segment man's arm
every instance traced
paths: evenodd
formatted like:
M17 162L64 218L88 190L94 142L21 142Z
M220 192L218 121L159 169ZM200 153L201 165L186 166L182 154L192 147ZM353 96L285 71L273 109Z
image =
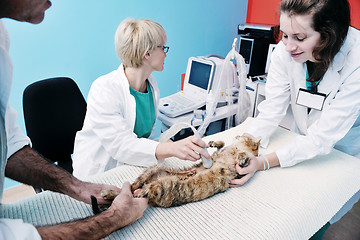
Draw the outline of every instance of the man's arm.
M8 159L5 171L5 175L10 178L15 180L32 186L65 194L73 198L87 203L91 203L91 195L95 196L100 204L103 203L109 203L100 196L101 190L108 189L112 189L121 192L120 188L114 186L102 184L96 184L80 181L72 175L61 168L46 160L29 146L25 146L14 154Z
M96 196L99 204L109 202L103 199L100 194L102 189L112 189L120 192L119 196L114 199L110 208L98 215L77 221L50 226L46 226L36 227L42 239L100 239L105 237L116 230L134 222L141 217L144 211L147 207L147 199L143 198L133 198L130 188L130 184L128 182L124 184L122 189L110 185L98 184L83 182L74 177L69 173L54 164L47 161L28 146L26 146L12 155L8 160L6 167L6 176L24 183L69 195L69 196L87 203L91 202L91 195Z
M105 237L116 230L134 222L142 216L147 206L147 199L143 198L133 198L130 188L130 184L127 182L123 184L122 192L114 200L110 208L107 210L99 214L89 218L69 223L67 223L51 226L38 227L37 229L43 240L44 239L100 239Z

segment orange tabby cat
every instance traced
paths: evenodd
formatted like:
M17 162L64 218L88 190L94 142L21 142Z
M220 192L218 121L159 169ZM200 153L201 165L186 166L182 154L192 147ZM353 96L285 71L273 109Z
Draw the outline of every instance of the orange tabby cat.
M242 177L236 173L235 165L238 164L243 167L248 165L249 159L247 153L251 153L256 156L258 155L258 148L260 140L253 142L250 138L242 136L237 136L233 144L224 148L224 142L220 141L216 142L209 142L210 147L217 147L218 149L211 157L213 164L211 168L207 169L203 167L201 163L189 169L179 170L167 168L161 164L152 166L143 172L134 182L131 187L135 197L143 197L148 198L150 206L168 207L181 205L186 203L198 201L210 197L217 193L225 191L229 188L229 181L237 177ZM103 191L102 196L106 199L110 200L117 196L117 192L107 191Z

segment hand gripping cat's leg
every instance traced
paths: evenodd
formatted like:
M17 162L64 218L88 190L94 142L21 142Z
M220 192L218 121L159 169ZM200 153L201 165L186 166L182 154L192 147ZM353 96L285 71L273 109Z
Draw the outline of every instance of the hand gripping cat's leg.
M250 159L248 156L249 155L245 152L239 152L237 157L239 166L242 167L247 167L249 165ZM245 175L241 175L237 173L235 174L237 174L235 178L235 179L239 179L243 177Z
M250 159L247 153L245 152L239 152L237 158L239 160L238 163L240 167L247 167L249 165Z
M115 197L119 195L119 192L118 192L114 190L102 190L101 193L101 197L102 195L103 199L107 200L111 200L115 199Z

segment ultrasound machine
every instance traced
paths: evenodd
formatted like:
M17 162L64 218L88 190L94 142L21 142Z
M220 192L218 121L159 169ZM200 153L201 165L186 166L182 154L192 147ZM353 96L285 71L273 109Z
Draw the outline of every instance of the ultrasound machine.
M169 96L160 99L159 110L160 112L169 117L173 118L193 111L204 106L205 105L207 96L211 88L214 76L215 68L215 62L210 59L202 58L190 57L189 59L183 87L183 90Z
M191 123L192 126L197 127L201 124L204 119L205 107L209 95L216 81L220 81L219 77L224 59L220 56L216 55L209 55L205 57L190 57L188 61L187 68L184 81L183 90L169 96L160 99L159 108L159 119L162 123L162 133L174 124L180 122L186 122ZM223 130L226 123L226 116L229 114L234 115L236 112L236 105L228 106L227 107L225 93L226 84L224 81L223 89L220 89L223 97L218 104L216 115L206 131L206 136ZM238 86L236 83L236 71L234 66L232 69L228 69L226 78L235 90ZM192 131L183 130L181 133L174 137L174 141L191 135Z

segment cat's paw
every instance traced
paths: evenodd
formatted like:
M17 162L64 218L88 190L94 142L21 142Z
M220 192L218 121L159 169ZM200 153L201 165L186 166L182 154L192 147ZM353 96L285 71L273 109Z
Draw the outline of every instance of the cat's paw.
M137 179L131 184L131 191L133 192L137 189L143 188L142 187L144 183Z
M244 152L240 152L238 155L238 163L240 167L247 167L249 165L250 159L246 153Z
M224 147L225 145L226 144L222 141L215 141L217 142L213 141L209 141L209 143L208 143L210 147L216 147L218 150Z
M143 190L141 189L136 189L133 193L133 197L136 198L142 198L147 197L147 196Z
M102 190L101 193L101 197L102 195L103 199L107 200L111 200L116 199L114 198L120 194L117 191L113 190Z

